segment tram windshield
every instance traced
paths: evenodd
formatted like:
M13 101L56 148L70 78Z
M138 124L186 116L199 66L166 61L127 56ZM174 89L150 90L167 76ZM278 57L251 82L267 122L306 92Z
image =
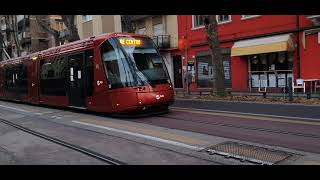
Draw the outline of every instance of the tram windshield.
M102 46L102 57L110 87L111 88L118 88L132 86L136 86L149 85L153 86L170 82L169 78L168 73L163 60L161 56L158 52L152 40L147 38L136 38L125 36L127 37L120 37L106 41ZM122 48L118 47L121 46ZM125 52L127 55L126 57Z

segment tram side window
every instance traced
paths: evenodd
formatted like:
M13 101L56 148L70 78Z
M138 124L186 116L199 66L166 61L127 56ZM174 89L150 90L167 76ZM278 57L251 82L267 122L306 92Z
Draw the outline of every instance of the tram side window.
M86 88L87 96L92 96L94 88L93 84L94 80L94 76L93 59L93 50L89 50L85 52L86 69Z
M26 94L28 89L27 84L27 66L23 64L19 64L16 68L15 74L16 88L17 92L22 94Z
M5 68L5 70L6 79L5 80L5 86L7 91L12 92L14 91L14 71L13 67L9 67L11 66Z
M67 62L64 57L58 57L55 59L46 59L41 61L41 86L41 94L45 95L56 96L66 96L66 92L67 68Z
M140 79L138 79L137 75L135 71L136 71L133 64L127 60L125 56L123 51L119 48L113 40L109 41L107 41L102 45L101 50L102 60L103 60L107 78L109 86L111 89L127 87L132 86L142 85L142 83Z

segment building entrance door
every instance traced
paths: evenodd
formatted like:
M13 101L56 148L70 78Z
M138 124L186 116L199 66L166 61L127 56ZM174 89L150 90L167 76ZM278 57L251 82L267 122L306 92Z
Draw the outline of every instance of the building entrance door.
M174 76L174 87L177 88L183 88L182 79L182 62L181 55L177 55L179 56L173 56L173 60Z

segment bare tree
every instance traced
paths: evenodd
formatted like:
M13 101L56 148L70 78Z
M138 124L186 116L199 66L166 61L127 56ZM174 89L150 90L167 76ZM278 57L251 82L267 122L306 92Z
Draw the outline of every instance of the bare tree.
M79 33L78 35L78 30L75 24L75 15L61 15L62 19L63 22L67 29L65 36L61 36L60 32L50 26L50 22L48 16L38 15L37 14L36 19L38 23L44 30L52 35L54 35L53 36L55 40L55 45L58 46L60 45L60 42L66 40L70 42L78 40L80 40Z
M210 47L212 56L211 55L212 60L212 64L214 68L215 77L215 81L214 85L218 96L225 96L226 92L224 83L225 79L224 74L224 69L223 65L221 52L220 45L218 38L218 30L216 18L216 15L210 15L205 17L205 27L207 31L207 35L209 47Z
M3 51L4 47L3 44L4 46L3 40L3 36L1 30L0 33L0 61L4 60L2 59L3 55Z
M17 53L18 57L21 55L21 47L20 43L18 39L18 29L17 16L15 15L5 15L5 22L7 27L9 27L10 31L9 30L7 36L10 37L12 35L16 48Z
M35 15L35 18L37 22L43 30L44 30L52 35L53 35L53 36L55 40L55 46L59 46L60 42L60 32L55 29L51 27L49 19L47 15Z
M66 27L69 31L69 33L66 37L66 41L67 40L70 42L78 40L80 40L80 37L78 33L78 30L75 24L75 15L61 15L63 21Z
M135 25L132 19L132 16L134 15L121 15L121 19L123 27L123 30L129 33L134 33L135 31Z

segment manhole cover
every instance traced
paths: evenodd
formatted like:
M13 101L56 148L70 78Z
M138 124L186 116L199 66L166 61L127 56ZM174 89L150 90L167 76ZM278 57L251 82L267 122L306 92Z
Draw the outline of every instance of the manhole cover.
M210 147L206 149L206 151L212 154L216 154L223 155L227 157L231 157L239 159L243 161L248 161L256 163L271 165L278 163L292 156L292 154L283 151L268 149L267 148L250 145L233 142L225 142Z

